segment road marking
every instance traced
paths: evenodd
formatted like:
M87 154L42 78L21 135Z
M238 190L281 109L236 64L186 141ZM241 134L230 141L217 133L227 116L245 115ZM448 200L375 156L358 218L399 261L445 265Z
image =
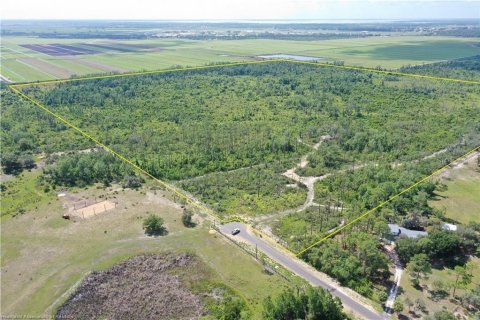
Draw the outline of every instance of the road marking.
M439 173L454 162L480 149L480 145L476 147L425 177L369 210L350 221L341 227L326 235L324 237L296 253L278 243L272 238L246 221L246 220L238 216L231 217L227 220L220 217L212 210L192 197L181 191L177 188L157 178L124 156L115 151L78 127L63 117L52 111L36 100L22 92L19 88L34 85L40 85L72 82L77 81L91 80L113 78L142 75L168 73L182 71L201 70L225 67L276 62L287 62L301 64L311 65L319 67L329 67L360 71L372 72L422 78L445 81L480 85L480 81L474 81L430 76L426 75L404 73L400 72L349 66L340 66L331 64L315 62L308 62L286 59L268 59L270 60L248 61L213 65L138 72L110 75L86 77L82 78L52 80L14 84L8 86L17 94L35 105L103 148L121 160L135 168L139 172L147 176L155 181L187 202L205 212L222 223L239 222L249 226L254 230L288 253L298 256L310 250L344 229L352 225L396 198Z

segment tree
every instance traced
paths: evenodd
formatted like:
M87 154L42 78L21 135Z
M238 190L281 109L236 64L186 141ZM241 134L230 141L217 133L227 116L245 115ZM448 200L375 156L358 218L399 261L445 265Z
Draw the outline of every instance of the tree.
M396 299L394 303L393 310L397 313L401 313L403 311L404 307L403 303L400 301L402 300Z
M193 214L190 210L186 209L184 209L182 216L182 222L185 227L194 227L195 225L195 224L192 220Z
M245 302L240 299L241 298L235 297L230 296L232 295L227 295L222 301L215 313L215 318L221 320L238 320L246 317L242 317L242 313L245 308Z
M470 267L468 264L464 266L455 266L454 271L456 275L455 278L454 282L452 284L453 291L452 296L455 297L455 295L456 289L465 287L469 284L471 283L473 276L471 273Z
M460 251L460 246L462 242L458 234L453 232L447 231L437 231L429 235L429 239L432 241L432 245L431 252L428 254L432 257L443 258L450 258L456 256Z
M322 288L313 288L309 287L306 291L301 291L296 293L291 290L287 290L280 293L277 297L273 299L269 297L264 301L264 305L263 318L270 320L285 320L308 319L315 320L326 319L333 320L348 319L342 310L341 301L337 298L333 298L331 294Z
M396 251L399 258L403 263L408 263L413 255L420 253L419 250L418 243L417 245L418 240L411 238L402 238L396 241Z
M408 264L407 267L410 276L412 280L412 284L417 287L421 278L426 278L428 273L431 273L431 265L426 254L423 253L414 255Z
M378 293L378 297L381 302L383 302L387 301L388 297L388 294L386 290L384 289L382 290Z
M166 228L163 224L164 222L163 218L160 217L154 214L151 214L143 220L143 230L144 228L146 234L149 235L163 235L167 232Z
M132 175L128 175L124 177L123 187L125 188L138 189L140 186L141 188L141 180L138 176Z
M3 169L6 174L17 174L21 172L23 168L19 158L16 154L10 153L4 153L0 159Z
M27 154L20 157L19 160L22 165L23 168L26 169L32 169L36 167L36 164L32 156L33 155Z

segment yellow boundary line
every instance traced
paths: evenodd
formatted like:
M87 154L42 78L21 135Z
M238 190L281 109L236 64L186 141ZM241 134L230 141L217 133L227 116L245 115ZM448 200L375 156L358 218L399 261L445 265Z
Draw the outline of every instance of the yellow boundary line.
M297 257L298 256L308 251L317 245L323 242L332 236L336 234L377 210L398 197L403 194L414 188L425 181L433 177L445 169L452 164L461 159L473 153L478 150L480 150L480 146L477 146L459 157L440 168L436 170L432 173L394 195L389 198L373 208L360 215L341 227L328 234L321 239L311 245L296 253Z
M391 201L430 178L436 175L453 163L480 149L480 145L442 167L391 197L378 205L355 218L343 226L328 234L316 242L296 253L279 244L269 236L251 225L241 217L236 216L226 220L217 215L213 210L193 199L173 186L157 178L127 158L101 142L75 125L65 118L52 111L39 102L18 89L25 86L64 83L79 81L135 76L143 75L168 73L180 71L201 70L225 67L276 62L288 62L315 66L339 68L348 70L363 71L414 77L428 79L470 84L476 84L480 85L480 81L474 81L458 79L435 77L431 76L365 68L349 66L341 66L324 63L299 61L286 59L277 59L273 60L248 61L232 63L203 66L180 68L161 70L137 72L70 79L51 80L38 82L33 82L9 85L9 88L21 97L32 103L44 111L92 141L124 162L132 166L139 172L147 176L189 203L204 211L222 223L237 222L241 222L247 224L255 231L275 244L280 248L290 254L298 256L304 253L367 216Z

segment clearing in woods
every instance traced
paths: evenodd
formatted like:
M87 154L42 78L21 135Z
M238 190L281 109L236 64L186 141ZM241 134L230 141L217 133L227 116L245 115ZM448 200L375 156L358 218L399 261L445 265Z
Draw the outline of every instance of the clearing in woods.
M476 222L480 221L480 169L478 157L480 157L478 154L473 154L465 160L456 163L442 174L438 176L439 181L447 186L447 191L439 192L435 200L431 201L432 206L445 212L446 217L450 218L463 224L467 224L470 222Z

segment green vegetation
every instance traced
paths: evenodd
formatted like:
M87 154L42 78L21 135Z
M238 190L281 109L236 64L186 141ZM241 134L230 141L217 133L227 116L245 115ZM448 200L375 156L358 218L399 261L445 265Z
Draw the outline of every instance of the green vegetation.
M274 233L284 239L288 239L287 242L291 246L295 246L295 243L305 243L312 238L312 234L324 233L335 228L341 223L342 217L342 213L338 210L333 209L328 205L325 207L320 206L314 207L310 207L303 211L298 213L293 213L286 216L273 225L273 229Z
M361 294L372 298L374 293L372 282L377 282L385 280L389 277L388 262L384 254L378 250L378 237L364 232L356 232L347 237L342 237L342 244L333 239L326 240L321 246L313 248L306 256L306 260L310 262L315 268L332 276L338 280L341 284L351 287Z
M290 290L284 291L272 299L270 297L265 300L263 313L264 319L273 320L285 320L308 319L316 320L325 319L339 320L349 318L342 312L341 301L337 298L333 298L330 293L321 288L308 288L305 292L301 291L296 293Z
M182 222L184 226L188 228L193 227L196 225L193 221L192 219L193 215L193 213L189 210L185 208L182 215Z
M300 206L304 201L306 196L306 192L305 188L292 188L287 186L291 181L281 175L283 166L274 163L272 166L267 164L251 168L247 168L229 172L221 173L215 173L183 181L180 184L181 188L196 195L200 195L202 199L216 211L223 214L246 214L255 215L284 210L283 209Z
M408 36L391 34L387 37L368 36L346 39L332 39L332 37L343 38L352 33L334 34L330 31L318 40L310 34L310 38L295 40L278 37L274 39L234 39L230 40L204 39L200 42L187 39L117 39L109 41L100 38L94 39L94 32L90 32L88 41L74 38L78 30L74 27L68 37L54 38L66 30L37 38L39 31L35 27L35 36L9 35L2 35L2 75L14 81L34 81L102 73L163 69L175 66L186 66L203 65L211 63L252 60L256 55L282 53L321 57L327 61L343 60L345 64L369 67L398 68L409 65L416 65L472 56L480 54L476 38L469 38L430 36ZM50 56L22 47L23 44L53 44L51 43L72 45L82 48L96 49L98 53L82 55L80 59L67 59L61 56ZM91 47L92 44L105 47Z
M422 253L426 254L432 259L441 259L452 264L456 264L470 254L475 254L479 245L480 237L475 230L465 227L464 226L462 232L454 232L439 230L435 230L426 237L419 238L404 238L397 241L397 248L396 250L401 261L408 264L414 256Z
M135 188L139 186L139 181L133 181L130 177L134 175L133 169L129 165L117 160L114 156L106 152L100 151L84 154L74 154L70 156L62 157L56 161L54 165L48 166L45 170L45 174L50 182L55 185L61 185L70 187L75 186L83 187L97 182L101 182L107 186L113 182L121 182L123 179L125 187Z
M472 101L479 96L477 87L387 76L365 72L356 72L286 63L267 63L209 70L97 80L38 87L33 86L23 89L51 108L157 177L170 180L189 179L180 182L180 186L195 195L221 213L260 214L295 207L302 203L305 189L287 187L289 180L278 175L309 149L305 144L318 142L321 136L327 134L334 138L323 143L311 156L306 170L316 173L354 167L355 163L376 163L378 167L363 168L350 175L348 171L324 179L316 185L316 196L321 204L326 197L351 208L345 211L348 216L369 208L430 172L443 161L473 145L478 134L474 125L478 119L478 106ZM390 163L418 159L448 145L458 144L461 138L464 142L440 159L394 167ZM395 202L396 210L404 212L423 200L413 192L406 196L413 201L409 204ZM75 163L92 163L91 159L100 156L83 154L73 161L64 160L75 168ZM120 173L102 175L109 177L104 183L119 180ZM82 180L70 179L66 184ZM132 120L137 124L131 131ZM372 192L372 182L377 190ZM322 154L327 149L333 150Z
M184 189L222 215L243 214L251 216L288 210L304 203L308 189L281 175L308 153L307 161L298 174L325 175L314 184L315 205L300 212L283 216L271 229L292 251L298 251L325 236L325 232L351 220L418 181L478 144L480 115L480 89L476 86L280 62L205 70L66 83L55 85L25 87L24 91L156 177L170 181ZM341 283L378 302L383 302L390 275L388 259L380 249L389 230L386 222L397 223L409 228L429 231L429 236L419 239L399 239L397 249L401 260L409 265L417 287L425 283L426 264L451 268L463 265L469 255L478 255L478 226L459 228L458 232L441 231L444 212L429 206L444 186L433 180L417 186L302 256L317 269L334 277ZM56 186L79 186L116 183L138 187L138 180L129 169L108 153L96 152L63 155L44 170L46 179ZM24 126L23 135L51 143L51 150L65 150L64 141L55 140L47 131L35 126ZM6 148L16 156L32 155L37 151L35 145L20 150L18 146L25 145L26 140L6 138ZM2 137L20 129L13 119L6 118ZM427 308L420 296L415 302L415 308L421 311ZM222 310L238 310L238 301L234 301ZM10 104L1 111L12 115ZM196 231L181 227L184 233ZM21 119L29 119L28 115L20 114Z
M446 186L446 190L442 189L436 192L436 196L428 203L433 207L443 212L445 217L464 224L468 224L472 222L480 222L480 203L478 199L480 196L480 185L478 182L480 178L480 173L478 167L478 155L465 162L461 162L460 165L448 170L438 181Z
M41 171L33 171L31 172L24 172L13 179L2 183L1 188L1 217L8 216L15 216L35 209L52 201L54 197L48 184L43 181Z
M181 221L182 209L170 200L171 196L159 190L146 186L138 190L123 190L117 185L104 189L95 187L83 189L73 195L90 199L106 194L119 203L116 208L92 218L75 221L62 219L66 197L54 197L49 193L48 198L41 201L29 201L28 204L37 208L25 207L25 214L2 220L1 225L1 262L3 275L1 279L2 295L1 309L3 314L21 314L33 316L51 315L60 304L66 300L77 282L85 277L88 272L104 270L130 257L147 253L162 254L166 251L171 252L194 252L214 270L217 283L221 283L235 290L235 295L240 297L245 303L251 319L262 319L262 301L269 295L274 295L290 286L281 276L265 274L261 265L249 256L244 254L218 234L209 234L208 224L202 224L195 228L185 228ZM142 228L142 220L153 212L161 217L170 232L160 240L144 236ZM18 184L18 190L24 190L38 172L24 172L21 176L9 181ZM6 204L17 199L15 194L2 194L2 214ZM35 199L29 193L24 199Z
M404 67L400 69L401 72L412 73L418 73L430 75L438 77L448 78L452 78L470 80L480 80L480 55L470 57L457 59L452 61L440 62L427 65L417 66L412 66Z
M415 287L418 287L420 283L420 279L427 278L427 276L431 271L431 265L426 254L422 253L418 254L415 254L411 259L408 265L407 269L412 281L412 285Z
M167 229L166 228L163 224L165 223L164 222L163 218L159 217L160 216L153 214L151 214L145 218L143 222L143 230L144 228L146 234L151 236L154 235L163 235L167 233Z
M467 316L480 310L479 288L480 278L477 271L480 265L479 258L473 257L466 264L453 267L438 265L440 260L436 260L428 277L421 280L419 286L414 286L408 277L402 277L401 284L402 292L398 299L403 300L405 305L412 316L419 317L423 317L427 315L426 311L431 316L436 313L446 310L456 310L461 314ZM455 296L452 295L455 289Z

